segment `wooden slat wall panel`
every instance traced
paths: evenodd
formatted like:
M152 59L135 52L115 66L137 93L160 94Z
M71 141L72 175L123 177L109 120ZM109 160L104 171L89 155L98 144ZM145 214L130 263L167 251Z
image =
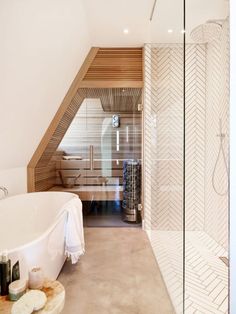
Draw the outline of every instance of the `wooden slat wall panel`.
M48 166L35 169L35 190L38 191L43 191L48 190L54 186L55 185L56 177L56 163L55 161L49 163Z
M76 186L80 185L87 186L97 186L97 185L101 186L103 181L102 182L102 177L89 177L83 176L85 177L81 177L76 180ZM107 178L107 184L105 185L113 186L122 185L123 183L123 177L118 177L116 178L110 177ZM62 184L61 180L59 176L58 175L55 179L54 185L59 186L63 185Z
M143 81L142 68L142 48L99 48L98 52L96 56L84 78L84 81L106 81L104 80L113 81Z
M83 80L80 85L82 89L83 88L143 88L143 81L121 80L117 81L111 80L102 80L104 81L98 80Z
M66 112L63 117L60 121L55 131L50 139L48 144L46 148L37 165L37 168L45 167L47 166L61 141L61 140L66 132L78 110L84 99L86 95L86 91L83 89L79 89L74 98L70 104Z
M69 106L67 111L64 115L57 127L53 135L50 139L43 154L39 160L37 165L34 169L34 191L43 191L48 190L56 184L56 160L60 157L61 159L61 153L55 152L62 138L69 126L84 99L84 95L85 91L82 89L79 90Z
M71 170L61 170L63 174L63 176L68 177L74 177L80 174L83 176L92 177L102 177L103 175L104 169L87 170L79 169L75 169ZM106 171L107 176L110 177L122 177L123 173L123 170L121 169L110 169L110 171ZM59 176L58 173L57 176Z
M90 165L90 160L58 160L56 164L56 168L59 169L89 169ZM108 169L122 169L123 167L123 161L118 160L118 164L116 160L108 161L107 162L102 164L102 161L100 160L94 160L93 167L95 169L101 169L102 167Z

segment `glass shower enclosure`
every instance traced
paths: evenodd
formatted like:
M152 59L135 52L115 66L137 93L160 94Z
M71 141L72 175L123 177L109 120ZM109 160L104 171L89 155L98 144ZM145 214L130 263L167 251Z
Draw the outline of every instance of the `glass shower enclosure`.
M227 1L206 1L176 0L158 1L157 6L150 22L150 43L145 45L144 67L145 71L144 106L144 213L145 227L176 313L229 313L228 300L229 261L228 256L228 189L229 173L228 168L229 118L229 14Z

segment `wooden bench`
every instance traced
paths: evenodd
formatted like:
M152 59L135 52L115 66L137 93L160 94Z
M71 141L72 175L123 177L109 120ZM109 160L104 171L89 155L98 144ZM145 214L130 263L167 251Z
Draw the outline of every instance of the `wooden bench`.
M119 160L105 159L101 160L96 158L93 163L93 170L90 169L90 160L85 159L83 160L61 160L57 161L56 166L57 171L56 184L50 191L65 191L74 193L78 194L81 200L86 201L91 201L95 200L99 201L106 200L112 201L117 200L123 200L123 160ZM76 181L74 187L68 188L63 187L61 178L60 177L59 170L63 176L64 180L74 178L80 174L81 175Z

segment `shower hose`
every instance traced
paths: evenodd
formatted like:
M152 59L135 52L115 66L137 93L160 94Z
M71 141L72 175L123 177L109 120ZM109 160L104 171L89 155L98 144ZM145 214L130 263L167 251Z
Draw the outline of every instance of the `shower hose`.
M226 189L224 192L220 192L217 188L215 183L216 177L216 172L217 166L220 160L220 154L222 153L223 158L223 162L226 170L227 179L229 179L228 169L227 162L224 150L223 142L225 137L225 134L222 133L222 127L221 118L219 121L219 126L220 134L218 135L220 138L220 144L218 153L215 165L213 170L212 177L212 185L214 190L217 194L221 196L225 196L228 192L228 183Z

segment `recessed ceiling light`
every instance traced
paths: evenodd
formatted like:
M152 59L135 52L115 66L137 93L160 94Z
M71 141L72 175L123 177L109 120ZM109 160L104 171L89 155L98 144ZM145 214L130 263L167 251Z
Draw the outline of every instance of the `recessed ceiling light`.
M168 33L173 33L173 30L172 29L168 29Z
M129 29L127 28L126 27L123 31L124 34L128 34L129 33Z
M182 30L181 31L182 34L186 32L185 31L184 29Z

